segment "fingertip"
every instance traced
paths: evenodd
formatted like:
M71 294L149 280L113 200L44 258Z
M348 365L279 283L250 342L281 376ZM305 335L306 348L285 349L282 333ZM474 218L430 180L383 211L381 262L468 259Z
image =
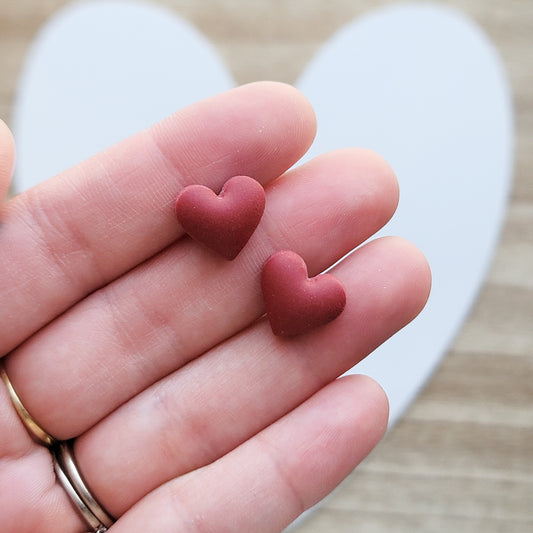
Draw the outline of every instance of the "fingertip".
M292 123L294 130L294 135L301 138L302 156L307 151L313 142L317 131L317 119L313 106L304 94L292 85L286 83L274 81L257 81L237 87L237 90L250 93L262 100L269 99L275 99L277 106L281 113L280 116L292 117Z
M364 211L366 217L369 211L379 214L376 231L388 222L394 214L398 206L400 193L398 181L395 172L385 159L377 153L367 148L353 147L339 149L317 156L316 160L326 160L334 164L332 168L338 179L340 178L346 187L349 179L354 184L359 184L355 190L360 208L367 207ZM363 183L364 187L359 186Z
M413 294L418 295L418 305L417 314L423 309L427 302L431 291L432 279L431 267L424 253L414 244L410 241L401 237L388 237L391 241L392 245L398 247L398 251L408 262L411 275L410 278L413 285Z
M354 148L359 158L372 172L375 181L382 189L387 191L390 204L391 217L395 212L399 202L400 194L400 189L398 180L395 171L384 157L370 149L364 148Z
M352 404L357 405L361 414L358 418L357 430L360 434L364 430L368 446L367 454L379 442L386 432L388 425L390 407L388 397L385 391L379 383L369 376L362 374L352 374L338 378L337 382L343 386L350 389L350 395Z
M286 101L286 105L291 112L296 112L301 115L302 121L313 130L313 134L316 133L317 123L317 118L313 106L305 95L297 88L287 83L275 81L258 81L243 85L239 88L246 90L258 91L263 94L270 94L278 99Z
M432 279L431 270L428 260L420 249L414 244L405 238L397 236L388 236L375 239L367 245L370 252L379 251L376 257L384 264L389 264L388 275L397 277L396 286L400 288L402 301L401 312L406 320L402 327L408 323L420 313L426 304L430 294Z

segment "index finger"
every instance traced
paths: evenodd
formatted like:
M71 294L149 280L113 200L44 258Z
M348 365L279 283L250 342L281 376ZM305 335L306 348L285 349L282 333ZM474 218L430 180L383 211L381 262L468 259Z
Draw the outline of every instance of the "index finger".
M220 188L229 177L240 174L250 175L264 184L276 178L300 158L312 142L315 132L314 114L306 99L295 89L279 83L255 83L235 89L185 108L162 122L15 198L6 205L0 228L0 331L0 356L7 353L29 336L86 295L121 275L168 245L182 234L174 216L173 206L176 195L182 187L192 183L202 183L214 189Z

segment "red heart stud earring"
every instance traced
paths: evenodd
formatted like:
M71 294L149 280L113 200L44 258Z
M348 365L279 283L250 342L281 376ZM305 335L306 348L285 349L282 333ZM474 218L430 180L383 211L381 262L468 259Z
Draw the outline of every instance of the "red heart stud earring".
M246 176L236 176L226 181L218 197L210 188L200 185L191 185L184 188L176 199L175 210L178 220L185 232L191 237L229 260L234 259L246 244L258 225L265 208L265 193L263 187L253 178Z
M307 268L303 259L293 251L280 251L272 255L265 263L262 272L262 287L266 313L275 335L289 337L301 334L330 322L340 315L346 305L346 297L344 289L339 280L330 274L322 274L312 278L308 278Z

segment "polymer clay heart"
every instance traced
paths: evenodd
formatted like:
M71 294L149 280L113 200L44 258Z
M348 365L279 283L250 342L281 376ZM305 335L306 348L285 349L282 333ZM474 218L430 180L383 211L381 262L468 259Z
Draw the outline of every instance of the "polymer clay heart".
M193 185L185 187L177 198L175 208L177 218L186 233L196 240L230 260L234 259L245 245L258 225L263 213L265 205L265 195L263 187L253 178L246 176L235 176L227 181L218 196L210 189L201 185Z
M265 264L262 271L262 288L266 312L274 334L280 336L295 336L332 321L343 311L346 301L345 291L339 280L330 274L322 274L312 278L308 278L307 268L303 259L293 251L278 251L270 257Z

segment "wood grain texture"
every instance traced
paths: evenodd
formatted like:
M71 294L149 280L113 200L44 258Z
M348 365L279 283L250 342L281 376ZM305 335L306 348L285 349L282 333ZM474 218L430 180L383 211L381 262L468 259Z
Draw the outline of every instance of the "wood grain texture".
M444 3L462 10L480 24L496 44L506 66L514 95L517 136L515 174L507 219L493 264L478 300L444 362L405 416L371 455L311 517L298 526L297 533L335 532L340 533L466 532L533 532L533 177L533 0L450 0ZM393 3L389 1L351 0L253 0L168 0L161 2L195 24L217 47L239 83L260 79L273 79L292 83L322 43L349 20L377 6ZM67 2L63 0L0 0L0 116L9 122L17 78L30 42L46 18Z

